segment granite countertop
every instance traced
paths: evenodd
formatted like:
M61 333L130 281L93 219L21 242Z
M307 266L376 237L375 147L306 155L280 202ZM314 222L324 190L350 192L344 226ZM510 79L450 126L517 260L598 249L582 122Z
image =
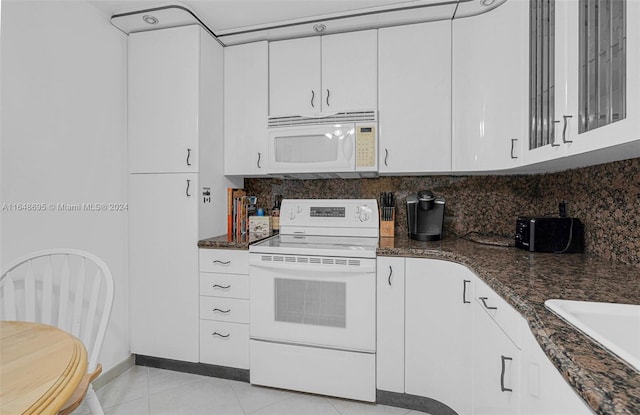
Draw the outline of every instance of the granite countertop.
M509 242L499 238L476 238L475 242L458 238L449 238L436 242L422 242L410 240L404 235L398 235L394 238L380 238L377 256L421 257L447 260L460 263L468 267L523 315L538 342L560 372L597 414L640 414L640 373L632 368L546 309L543 301L553 298L575 300L640 304L640 268L588 258L581 254L554 254L532 253L507 246ZM248 245L271 235L230 240L224 235L199 241L198 246L208 248L248 249Z
M270 233L268 234L260 234L256 235L252 234L248 235L228 237L227 234L217 236L201 240L198 243L198 247L202 248L219 249L248 249L249 245L272 236L275 233Z

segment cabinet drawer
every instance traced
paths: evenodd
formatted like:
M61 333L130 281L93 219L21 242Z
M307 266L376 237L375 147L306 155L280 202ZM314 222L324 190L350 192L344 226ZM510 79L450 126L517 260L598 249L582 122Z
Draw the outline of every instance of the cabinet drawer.
M200 296L200 318L203 319L241 323L249 323L249 300L223 298L219 297L212 297Z
M232 323L204 320L200 320L200 362L204 363L245 369L249 369L249 324Z
M200 295L232 298L249 299L249 275L235 274L205 273L200 273Z
M211 249L200 249L199 261L200 265L199 270L204 272L230 273L235 274L249 274L249 263L248 250Z
M484 282L478 279L475 285L475 299L479 304L481 309L485 311L498 325L503 332L512 340L515 345L521 348L521 335L520 330L522 326L523 317L499 295L494 291Z

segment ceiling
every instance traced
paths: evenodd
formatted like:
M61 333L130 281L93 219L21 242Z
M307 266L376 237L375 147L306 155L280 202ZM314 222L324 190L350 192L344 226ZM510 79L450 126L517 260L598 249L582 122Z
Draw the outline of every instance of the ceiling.
M435 20L452 19L457 12L464 15L487 11L505 0L190 0L169 3L152 0L86 0L102 11L110 18L115 15L111 22L126 33L201 22L225 45L242 43L259 40L270 40L317 35L312 26L322 22L326 27L322 34L326 34ZM160 9L162 26L149 27L147 23L142 23L142 14L137 12L146 11Z

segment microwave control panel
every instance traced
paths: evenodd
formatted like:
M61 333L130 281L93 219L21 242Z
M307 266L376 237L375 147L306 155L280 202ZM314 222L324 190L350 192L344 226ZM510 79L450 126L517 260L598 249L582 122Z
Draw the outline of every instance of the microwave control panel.
M377 156L376 153L376 130L374 125L362 126L358 125L356 128L356 169L371 167L375 168Z

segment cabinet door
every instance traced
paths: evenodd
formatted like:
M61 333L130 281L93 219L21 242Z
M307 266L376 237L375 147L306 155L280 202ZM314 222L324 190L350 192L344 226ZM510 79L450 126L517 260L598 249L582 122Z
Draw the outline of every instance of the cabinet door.
M379 158L379 173L418 173L451 171L451 23L447 21L437 22L380 29L379 34Z
M273 42L269 43L269 116L288 116L321 112L321 63L320 36Z
M268 82L268 44L266 41L228 47L224 48L224 175L257 175L266 174L267 152Z
M447 405L460 415L471 413L471 382L472 364L471 357L473 282L476 277L464 266L446 261L425 259L407 258L405 275L406 279L405 376L405 392L410 394L428 397Z
M181 172L198 172L198 127L200 28L196 26L181 27L135 33L129 35L128 48L128 129L129 171L135 173Z
M367 30L343 34L323 36L321 41L322 45L322 111L329 113L340 111L351 110L376 109L377 102L377 30Z
M196 191L198 187L197 174L131 174L129 178L129 272L131 339L132 353L185 361L197 362L199 356L198 337L199 311L197 298L199 287L198 276L197 217L198 197Z
M591 411L577 393L567 382L551 362L538 343L523 319L523 326L521 330L524 338L522 354L522 389L520 411L521 415L591 415Z
M515 345L504 333L499 326L485 311L477 297L473 303L474 311L473 334L473 414L478 415L482 414L491 415L507 414L511 415L518 414L520 389L520 350Z
M453 20L453 171L469 171L498 170L516 167L522 164L522 148L528 140L528 107L529 69L528 65L529 41L529 1L507 1L486 14Z
M401 257L377 257L377 350L376 355L377 389L400 393L404 393L405 359L404 351L405 319L405 259Z
M567 120L567 150L569 155L579 154L623 144L636 142L635 153L629 153L627 157L637 157L640 152L640 64L640 27L636 22L640 21L640 2L629 0L624 3L616 1L612 2L617 7L605 7L606 2L595 5L590 2L583 2L563 0L557 8L564 14L557 14L557 21L564 24L568 32L566 36L567 40L565 65L566 77L566 108L564 114L573 117ZM595 21L608 20L611 14L620 16L620 10L625 10L627 20L620 25L613 24L606 30L598 30L597 43L588 41L578 32L588 24L593 28ZM596 124L608 119L615 121L584 132L579 126L580 122ZM580 72L584 61L589 72L584 81L580 82ZM625 90L625 100L615 99L621 94L620 90ZM578 8L590 5L588 12L582 13ZM580 49L587 51L585 57L581 58ZM598 152L591 157L597 162ZM563 126L564 118L557 118L562 122L558 125ZM627 30L624 38L622 27ZM593 55L598 55L598 60L593 59ZM620 73L623 68L627 75Z

